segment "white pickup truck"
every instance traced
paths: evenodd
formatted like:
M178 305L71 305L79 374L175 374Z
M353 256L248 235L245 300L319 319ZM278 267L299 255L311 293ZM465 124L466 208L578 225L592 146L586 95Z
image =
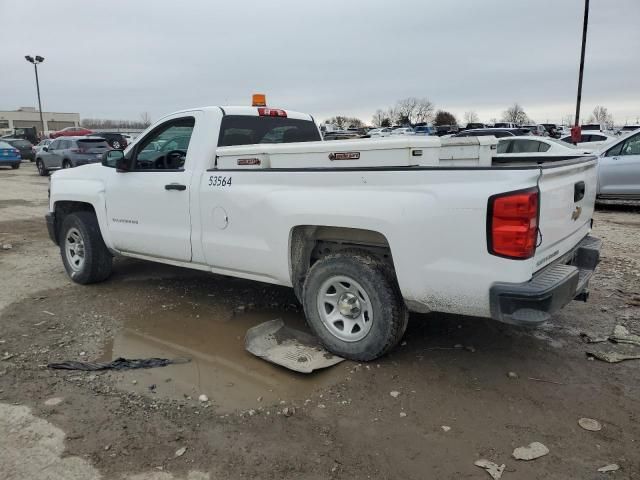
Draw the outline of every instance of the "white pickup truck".
M100 163L57 172L51 177L48 228L52 240L59 246L66 271L74 281L83 284L105 280L110 274L115 254L292 287L302 304L310 327L330 351L353 360L371 360L390 350L403 336L410 312L444 312L490 318L520 325L536 325L549 319L551 314L576 298L586 300L588 281L599 260L600 241L590 236L596 191L596 158L590 157L568 159L541 157L494 160L496 141L494 137L442 139L416 136L324 142L311 115L269 108L241 107L206 107L169 114L147 129L126 151L110 150Z

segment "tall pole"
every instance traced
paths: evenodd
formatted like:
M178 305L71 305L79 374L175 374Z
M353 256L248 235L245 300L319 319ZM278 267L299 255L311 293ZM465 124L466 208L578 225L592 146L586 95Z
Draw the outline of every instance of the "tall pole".
M37 90L38 102L41 125L42 138L44 138L45 134L45 128L44 124L42 107L39 86L39 81L38 76L37 63L34 63Z
M587 31L588 22L589 4L589 0L585 0L584 20L583 25L582 45L581 50L581 55L579 71L579 76L576 108L575 121L574 125L578 126L580 122L580 113L582 90L583 75L585 54Z

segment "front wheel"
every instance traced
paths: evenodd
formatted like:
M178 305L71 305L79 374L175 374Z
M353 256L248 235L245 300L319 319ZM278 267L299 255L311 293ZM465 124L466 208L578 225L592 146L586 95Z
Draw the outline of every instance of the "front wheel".
M50 175L48 170L44 165L43 161L41 159L37 159L36 161L36 165L38 172L40 176L46 176Z
M314 332L329 351L342 357L358 361L370 361L385 354L398 343L405 331L408 321L408 312L401 295L394 276L383 262L363 252L334 254L320 259L312 266L305 281L303 292L303 304L308 323Z
M63 221L59 233L59 245L64 266L69 277L76 283L87 284L103 281L110 276L112 269L112 256L104 243L95 213L86 211L80 211L66 216Z
M18 169L20 167L20 163L14 163L16 164L12 164L11 167L13 169Z
M64 160L62 164L62 168L65 169L72 168L71 162L68 160Z

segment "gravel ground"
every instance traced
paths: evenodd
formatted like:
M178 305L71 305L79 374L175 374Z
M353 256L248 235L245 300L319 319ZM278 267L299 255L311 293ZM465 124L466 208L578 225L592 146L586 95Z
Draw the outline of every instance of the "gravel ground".
M245 353L242 340L245 329L274 317L296 326L304 324L299 305L288 289L126 259L116 261L114 277L99 285L81 286L68 282L56 248L48 239L43 218L46 208L47 179L39 177L33 165L25 162L19 170L0 170L0 247L0 301L0 470L7 479L187 479L240 478L433 479L491 478L473 463L480 458L506 465L502 479L548 479L640 478L640 359L613 364L587 359L586 350L613 351L640 354L640 347L609 343L585 344L580 335L608 336L616 324L640 334L640 205L630 202L601 204L596 212L594 234L604 240L603 258L593 281L589 303L574 302L539 329L527 330L481 319L437 314L412 316L403 344L383 359L367 364L343 363L308 377L281 370ZM182 354L193 358L192 363L144 371L112 372L51 371L45 367L48 362L66 360L103 360L136 353L141 356ZM550 454L529 462L512 458L514 448L541 441ZM600 431L588 431L577 425L581 416L596 419L602 425ZM602 474L596 469L615 462L620 468L616 473Z

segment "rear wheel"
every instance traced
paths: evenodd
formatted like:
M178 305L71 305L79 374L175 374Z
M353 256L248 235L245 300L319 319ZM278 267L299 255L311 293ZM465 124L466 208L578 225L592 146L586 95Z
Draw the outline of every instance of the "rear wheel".
M16 164L12 164L11 167L13 169L18 169L20 167L20 163L14 163Z
M86 211L81 211L65 216L59 233L59 242L62 259L68 275L75 283L88 284L102 281L110 276L112 269L112 256L104 243L95 213Z
M364 252L334 254L318 260L310 269L304 284L303 299L305 313L310 326L328 350L337 355L357 361L365 361L372 360L386 353L398 343L405 331L408 320L408 312L401 295L394 276L386 264Z
M50 175L48 170L44 165L43 161L41 159L37 159L36 161L36 165L38 172L40 176L46 176Z
M71 168L72 166L70 161L68 160L64 160L62 164L62 168L65 169Z
M119 141L117 140L113 140L111 144L111 146L112 148L117 150L121 149L121 145Z

